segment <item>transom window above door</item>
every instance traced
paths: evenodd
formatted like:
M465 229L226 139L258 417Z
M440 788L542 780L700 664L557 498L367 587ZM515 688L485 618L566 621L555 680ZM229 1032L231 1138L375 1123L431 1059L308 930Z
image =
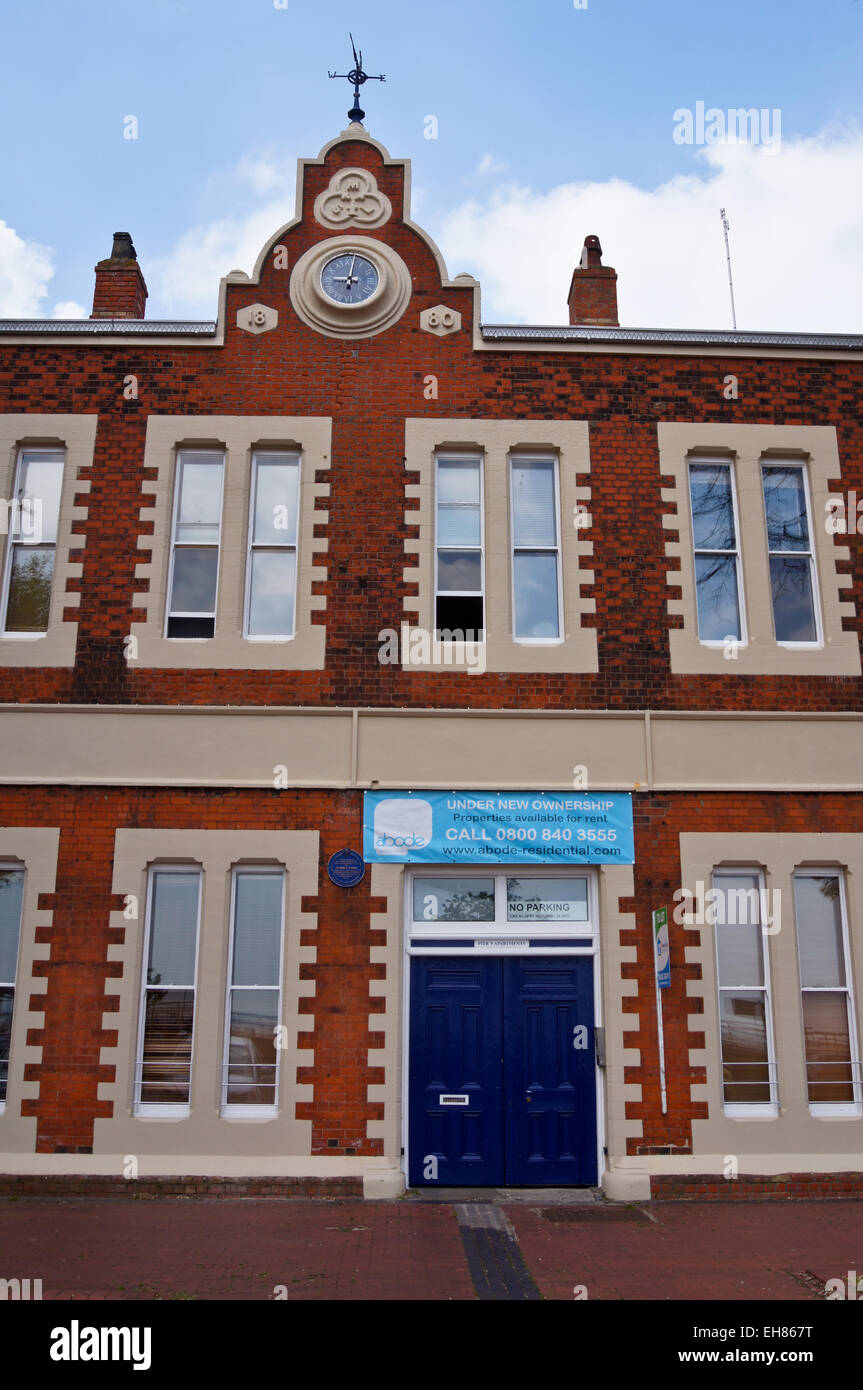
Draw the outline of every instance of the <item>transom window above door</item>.
M590 875L582 873L543 872L532 865L525 865L523 874L510 868L503 874L480 870L451 874L436 874L433 868L421 870L409 876L408 911L413 937L467 936L472 938L483 935L522 936L529 929L531 936L589 936L593 933L595 916L592 899Z

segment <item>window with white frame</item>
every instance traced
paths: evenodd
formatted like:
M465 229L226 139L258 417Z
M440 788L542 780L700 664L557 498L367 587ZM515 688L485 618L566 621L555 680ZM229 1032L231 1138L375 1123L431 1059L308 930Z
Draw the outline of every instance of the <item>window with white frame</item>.
M215 630L221 534L224 453L200 450L180 450L177 455L172 540L168 586L168 603L166 636L170 638L212 638Z
M561 640L561 581L559 539L559 509L556 459L513 455L510 459L513 617L513 635L516 640L541 642Z
M222 1114L247 1113L252 1109L275 1114L278 1102L279 1050L276 1039L280 1021L285 881L284 870L237 868L232 877L231 940L229 959L222 1092Z
M767 533L774 630L777 643L815 645L820 639L820 622L817 598L817 586L811 533L806 474L803 464L772 462L762 464L761 471Z
M777 1090L766 930L769 926L764 879L759 871L739 870L713 873L714 921L716 948L723 1100L726 1115L751 1115L757 1106L765 1113L776 1114Z
M135 1095L137 1114L177 1113L177 1107L189 1108L195 1009L197 950L199 929L202 875L199 868L160 867L149 870L144 959L145 965L142 993Z
M742 595L742 581L732 463L692 458L689 462L689 485L694 553L699 640L703 643L724 643L731 639L741 642L745 641Z
M24 870L0 865L0 1108L6 1099L19 944L22 914Z
M841 873L827 870L797 870L794 875L794 898L802 1004L804 1046L809 1108L843 1112L851 1106L856 1114L861 1104L861 1076L851 978L844 881Z
M441 875L430 868L415 871L408 880L408 908L412 937L465 937L471 939L485 935L518 938L529 930L531 937L592 936L594 918L589 876L582 872L568 873L525 865L517 871L496 872L466 869L457 874Z
M459 457L439 454L436 459L435 632L437 640L479 641L484 639L484 574L483 551L484 538L482 463L481 457Z
M37 637L47 633L55 566L61 495L65 460L64 451L55 449L22 448L18 455L12 498L7 503L8 540L5 559L2 598L2 632L4 636Z
M279 452L255 452L252 465L245 615L245 636L254 639L284 640L293 637L295 629L300 460L298 454Z

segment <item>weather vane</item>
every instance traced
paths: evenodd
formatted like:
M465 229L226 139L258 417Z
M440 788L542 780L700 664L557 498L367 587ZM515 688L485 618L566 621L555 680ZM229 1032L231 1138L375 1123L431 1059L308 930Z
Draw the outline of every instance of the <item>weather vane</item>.
M362 122L365 115L359 104L360 88L367 80L376 80L385 81L385 75L371 76L364 72L362 66L362 51L358 53L351 34L350 36L354 60L354 68L347 74L339 74L335 72L328 72L329 79L345 78L354 85L354 106L348 113L349 119L353 122Z

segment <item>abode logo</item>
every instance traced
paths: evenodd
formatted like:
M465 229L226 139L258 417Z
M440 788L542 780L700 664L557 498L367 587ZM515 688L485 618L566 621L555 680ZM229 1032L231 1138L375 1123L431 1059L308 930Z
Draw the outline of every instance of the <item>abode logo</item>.
M423 798L411 797L402 799L391 798L380 802L375 808L374 821L374 841L377 852L404 858L413 850L424 848L430 844L433 836L433 813L431 804Z

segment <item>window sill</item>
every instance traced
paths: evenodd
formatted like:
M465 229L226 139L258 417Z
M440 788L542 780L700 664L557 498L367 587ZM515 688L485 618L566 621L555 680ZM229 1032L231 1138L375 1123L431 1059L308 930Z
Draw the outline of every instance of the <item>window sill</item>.
M22 633L10 632L5 632L1 634L3 640L10 641L34 641L43 640L48 636L47 632Z
M778 1103L766 1104L751 1104L738 1103L723 1105L723 1114L725 1118L733 1120L770 1120L778 1118L779 1114Z
M220 1112L220 1117L229 1121L240 1121L263 1122L278 1118L278 1106L248 1105L222 1105Z
M816 1104L810 1103L809 1110L813 1118L828 1119L856 1119L863 1116L863 1104L858 1103L838 1104Z
M173 1120L180 1120L190 1117L190 1104L139 1104L133 1108L133 1117L140 1119Z

